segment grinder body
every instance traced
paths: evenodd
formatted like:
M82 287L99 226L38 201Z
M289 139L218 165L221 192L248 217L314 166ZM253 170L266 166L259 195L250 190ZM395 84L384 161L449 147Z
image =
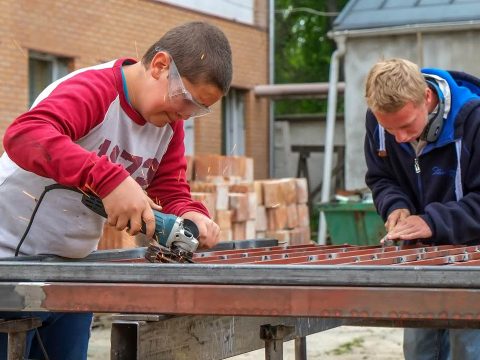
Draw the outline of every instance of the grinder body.
M154 210L153 209L155 220L155 232L154 237L160 245L170 249L177 249L182 250L188 253L193 253L197 248L199 243L197 239L198 235L198 229L193 222L171 214L167 214ZM102 217L107 218L108 216L102 203L101 199L93 195L82 195L82 203L90 209ZM146 224L142 220L141 232L145 234L146 232Z

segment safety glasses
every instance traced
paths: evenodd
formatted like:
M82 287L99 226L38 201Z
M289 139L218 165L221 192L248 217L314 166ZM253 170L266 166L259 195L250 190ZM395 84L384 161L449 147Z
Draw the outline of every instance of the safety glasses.
M195 100L189 91L185 87L174 61L172 57L169 54L170 60L168 83L168 95L170 102L174 105L177 112L181 115L184 120L192 117L199 117L211 113L211 109ZM160 49L155 49L158 51L163 51Z

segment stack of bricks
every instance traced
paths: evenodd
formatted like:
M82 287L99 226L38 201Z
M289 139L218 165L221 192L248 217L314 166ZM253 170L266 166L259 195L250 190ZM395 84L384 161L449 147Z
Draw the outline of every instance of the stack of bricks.
M213 219L220 227L220 241L225 241L267 238L278 239L280 243L285 243L293 245L310 243L309 215L307 202L308 198L307 181L302 178L295 178L264 180L253 180L253 159L245 157L210 155L187 156L187 170L186 175L190 185L192 198L203 203ZM124 231L120 232L109 226L105 226L103 236L99 244L99 249L130 248L139 245L146 246L128 234Z
M266 180L261 181L263 194L263 204L258 206L257 213L260 214L259 219L264 216L266 217L266 227L265 236L268 238L274 238L291 245L297 245L309 243L311 235L310 231L308 203L308 191L306 179L302 178L288 178L284 179ZM258 223L259 231L263 224Z
M277 238L281 243L296 244L304 244L310 242L309 216L307 203L308 197L307 183L305 179L297 179L293 178L269 180L253 180L253 159L245 157L212 155L198 155L193 158L188 158L187 180L189 180L193 199L202 202L207 208L212 217L221 229L221 241L267 238Z
M239 239L252 239L256 237L255 229L256 207L256 194L253 187L253 159L245 157L212 155L198 155L193 158L188 158L187 179L190 183L192 198L203 203L207 208L211 216L219 226L221 231L221 241L227 241Z

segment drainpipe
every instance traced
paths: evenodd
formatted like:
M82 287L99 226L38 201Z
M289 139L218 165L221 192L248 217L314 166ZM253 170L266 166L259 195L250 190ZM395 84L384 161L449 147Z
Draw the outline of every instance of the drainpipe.
M275 73L274 62L275 37L274 35L275 29L274 25L275 17L275 0L269 0L269 66L269 84L274 84L274 71ZM269 99L269 176L271 179L274 175L274 101L271 99Z
M337 103L339 68L340 59L344 56L346 49L346 36L340 36L335 38L337 48L333 53L331 57L329 79L328 103L325 135L323 176L321 198L322 203L330 201L330 193L332 170L332 164L335 129L335 123ZM326 223L324 215L322 211L319 216L318 244L323 245L326 243Z

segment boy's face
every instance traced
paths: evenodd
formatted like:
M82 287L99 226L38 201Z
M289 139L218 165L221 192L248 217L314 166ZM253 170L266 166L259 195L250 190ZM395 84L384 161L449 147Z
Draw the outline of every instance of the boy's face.
M207 83L192 84L186 79L181 77L173 61L167 53L159 52L152 61L150 72L151 77L148 92L145 94L140 111L143 117L150 123L156 126L162 127L177 120L206 115L210 112L209 107L222 98L223 92L214 85Z

